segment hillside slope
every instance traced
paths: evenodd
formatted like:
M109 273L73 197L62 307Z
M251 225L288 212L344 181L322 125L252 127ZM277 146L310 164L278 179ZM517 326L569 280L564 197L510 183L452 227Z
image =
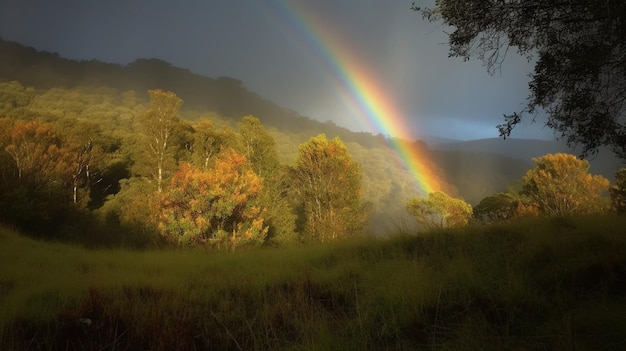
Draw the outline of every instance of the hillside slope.
M407 182L411 182L409 174L392 154L396 152L383 136L351 131L329 122L323 123L300 115L296 112L285 109L247 90L243 82L230 77L212 78L201 76L183 68L175 67L164 61L156 59L138 59L126 66L96 61L78 61L65 59L54 53L44 52L13 42L0 40L0 81L19 80L24 86L33 86L41 94L53 88L59 87L82 94L83 87L111 88L120 93L131 90L136 92L137 97L145 104L148 89L158 88L173 91L183 99L183 117L192 120L211 114L230 121L229 125L236 125L244 115L255 115L275 136L283 163L293 162L299 144L322 132L331 137L339 136L347 145L357 161L364 165L366 194L371 194L367 201L374 201L379 208L388 208L393 201L402 202L418 193L406 190ZM434 150L425 143L417 141L412 143L424 157L419 161L437 177L446 189L474 204L484 197L503 190L518 179L529 166L529 158L520 160L491 153L479 148L475 149L458 144L440 145L445 151ZM404 203L391 206L398 212L404 212ZM84 102L76 101L73 105L80 106ZM75 115L82 117L79 108ZM372 194L385 190L386 194ZM385 218L388 214L379 216Z

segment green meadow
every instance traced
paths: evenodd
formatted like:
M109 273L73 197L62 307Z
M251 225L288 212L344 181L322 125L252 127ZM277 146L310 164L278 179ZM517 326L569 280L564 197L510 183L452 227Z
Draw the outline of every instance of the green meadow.
M260 248L230 252L179 249L134 251L121 249L90 249L58 243L34 240L6 228L0 230L0 349L5 350L615 350L626 349L626 217L598 216L579 218L532 219L505 225L479 226L414 235L404 234L382 239L357 239L334 244L281 248Z

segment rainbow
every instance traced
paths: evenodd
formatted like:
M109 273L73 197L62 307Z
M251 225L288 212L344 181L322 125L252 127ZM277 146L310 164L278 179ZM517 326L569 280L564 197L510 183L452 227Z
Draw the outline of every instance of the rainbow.
M410 140L414 140L405 121L395 107L394 101L381 89L373 72L351 52L349 43L342 41L332 29L331 25L305 7L303 1L283 0L270 1L269 11L293 33L298 36L294 38L315 54L320 62L341 88L344 100L351 109L370 130L375 130L384 135L390 136L389 143L396 151L404 166L415 180L419 191L422 195L441 190L441 185L439 181L425 165L427 158L418 148L411 146Z

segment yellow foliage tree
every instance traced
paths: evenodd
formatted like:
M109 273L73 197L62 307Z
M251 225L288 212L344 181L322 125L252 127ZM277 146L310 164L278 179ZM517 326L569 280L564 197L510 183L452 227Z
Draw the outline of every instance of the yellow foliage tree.
M602 193L606 191L609 185L609 180L599 175L592 175L588 173L589 167L588 161L579 159L574 155L562 153L548 154L538 158L533 158L536 167L528 171L524 177L524 188L523 192L531 202L543 215L558 216L593 213L602 210L602 206L599 200Z
M407 210L416 220L420 225L427 229L445 228L452 227L461 227L467 224L472 215L472 206L461 199L455 199L441 192L428 193L428 198L413 198L407 205Z
M304 217L304 232L305 240L313 240L325 242L348 237L353 235L361 230L366 220L366 210L361 201L361 166L353 161L344 144L338 137L331 140L327 139L325 135L321 134L300 146L298 158L292 172L296 191L302 202Z

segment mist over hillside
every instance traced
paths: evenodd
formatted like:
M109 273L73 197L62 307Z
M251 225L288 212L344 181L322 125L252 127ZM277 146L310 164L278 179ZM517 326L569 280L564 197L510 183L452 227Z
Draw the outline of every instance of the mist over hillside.
M431 147L438 150L457 151L477 153L501 155L526 162L531 168L532 164L532 158L539 157L548 153L567 153L579 155L581 151L579 148L574 148L568 147L565 141L553 140L522 139L510 138L505 139L497 138L492 138L488 139L484 139L465 141L437 143ZM624 166L624 162L614 156L613 152L608 148L601 148L597 154L590 155L585 158L590 162L590 172L594 174L598 174L602 175L610 180L614 178L616 170Z

